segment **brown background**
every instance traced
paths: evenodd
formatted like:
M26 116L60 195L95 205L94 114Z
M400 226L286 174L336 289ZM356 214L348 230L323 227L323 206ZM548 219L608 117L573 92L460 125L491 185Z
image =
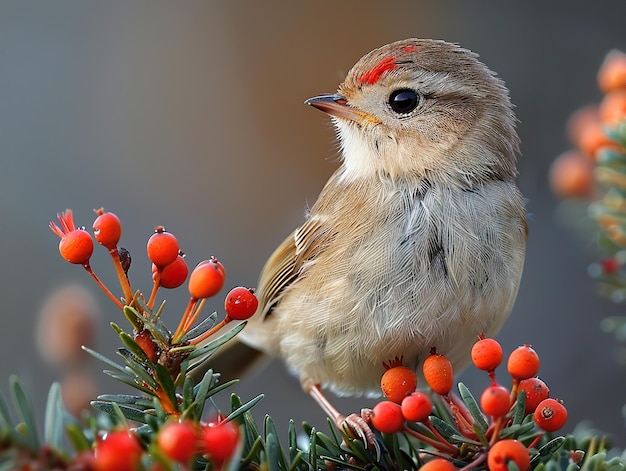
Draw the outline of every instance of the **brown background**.
M522 343L532 343L542 357L541 376L551 385L553 394L565 400L572 415L569 426L590 417L596 426L623 436L624 368L614 359L618 341L598 328L602 316L624 312L622 307L598 298L585 270L595 255L595 240L562 220L562 213L547 186L546 173L553 158L568 146L563 126L569 114L580 106L599 99L594 74L610 47L626 49L625 2L557 2L438 1L358 2L56 1L0 0L0 286L0 356L0 390L7 392L7 375L17 372L35 395L40 411L49 383L60 375L39 358L33 344L33 325L44 298L64 283L76 281L91 289L101 305L98 350L111 355L114 338L107 323L121 317L79 269L63 262L56 251L57 239L45 227L58 211L72 206L82 224L91 225L93 208L103 206L117 213L124 222L124 244L135 256L131 274L136 288L149 290L149 267L143 255L144 241L156 224L163 224L177 234L192 264L215 253L228 267L227 288L239 284L254 285L262 264L274 247L302 220L306 203L311 203L336 165L336 147L327 118L302 104L307 97L334 90L352 64L364 53L387 42L411 36L440 38L459 43L480 53L483 60L506 80L517 108L523 152L520 181L531 215L526 269L516 308L499 337L507 351ZM264 391L266 398L255 410L259 419L268 411L282 428L290 417L324 426L321 415L278 362L238 387L245 399ZM168 297L167 314L174 324L186 300L184 293ZM468 372L460 377L478 394L487 381L483 374ZM93 264L106 280L112 280L112 271L100 251ZM370 403L364 399L339 403L350 412ZM97 375L103 393L122 389ZM212 309L220 309L220 299L209 302Z

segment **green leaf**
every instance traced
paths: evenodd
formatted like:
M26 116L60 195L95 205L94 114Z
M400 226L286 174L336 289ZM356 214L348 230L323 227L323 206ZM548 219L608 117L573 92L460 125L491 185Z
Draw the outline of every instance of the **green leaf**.
M45 413L44 426L44 441L50 446L55 449L60 450L62 446L64 427L64 419L65 409L62 401L60 384L56 382L51 385L49 390Z
M195 400L193 392L194 382L193 378L190 376L185 376L182 390L183 402L183 409L188 409Z
M194 338L203 333L209 329L215 326L217 318L217 312L214 312L204 319L194 327L191 329L182 337L181 342L182 343L186 342Z
M156 364L154 371L156 376L156 380L166 394L170 400L172 404L176 405L177 403L175 387L174 383L169 372L165 367L160 364Z
M40 441L37 432L37 427L34 415L34 410L24 391L20 381L18 377L13 374L10 378L10 386L13 400L19 415L23 421L26 428L25 433L25 437L29 446L34 450L40 449Z
M147 358L146 354L143 350L134 340L132 336L125 332L122 331L118 333L119 338L129 351L136 357L137 361L143 364L152 364L152 362Z
M66 435L70 444L77 453L89 450L92 447L85 435L82 427L76 423L72 422L67 422L65 426Z
M155 380L152 376L149 369L136 359L133 353L121 347L117 352L125 360L126 366L124 369L130 377L137 377L151 388L156 389L157 384Z
M285 467L284 463L284 459L282 455L278 441L276 437L273 433L269 433L265 438L265 449L268 457L267 462L268 467L269 471L279 471Z
M317 462L317 433L315 427L312 427L309 435L310 439L309 456L309 460L310 469L316 470L319 469Z
M260 401L264 398L264 394L260 394L246 403L234 410L227 416L225 420L232 420L243 414L249 410Z
M245 321L244 323L239 324L229 331L212 341L202 347L197 349L189 355L188 359L189 361L209 354L236 336L245 326Z
M525 390L520 390L518 394L517 399L513 413L513 419L512 423L516 425L521 424L525 416L526 392Z
M121 374L108 370L104 370L103 373L121 382L150 395L154 395L154 391L151 390L141 385L135 381L134 377L130 377L127 373Z
M458 387L461 397L466 406L469 411L475 422L475 425L479 427L483 434L488 430L488 425L475 399L467 387L461 382L459 382Z
M112 402L97 401L97 400L90 403L95 409L106 413L114 417L120 418L120 414L124 419L142 423L146 422L144 410L134 408L127 405L119 404Z
M127 373L123 366L120 365L111 360L99 353L85 346L82 346L82 349L94 357L120 373L127 374Z
M137 408L148 409L154 408L154 404L153 399L144 396L121 394L102 394L97 397L98 400L110 402L115 402L119 404L126 404L131 405Z
M547 443L539 449L537 454L532 457L531 462L531 469L542 463L549 461L552 457L562 446L565 441L565 437L556 437Z
M196 409L195 414L197 418L201 417L204 410L204 408L209 392L210 388L215 384L218 379L211 368L205 374L200 382L195 386L193 391L194 395L194 399L196 403Z

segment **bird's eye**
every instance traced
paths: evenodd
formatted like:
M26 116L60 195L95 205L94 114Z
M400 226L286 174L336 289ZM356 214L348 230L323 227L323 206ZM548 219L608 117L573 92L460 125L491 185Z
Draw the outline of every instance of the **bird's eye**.
M409 113L417 107L420 101L419 95L413 89L399 89L392 92L389 98L388 102L394 112L401 114Z

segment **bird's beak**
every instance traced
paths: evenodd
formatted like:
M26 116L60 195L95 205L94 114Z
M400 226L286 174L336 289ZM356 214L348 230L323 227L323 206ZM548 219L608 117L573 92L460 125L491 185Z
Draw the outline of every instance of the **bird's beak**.
M343 96L338 94L324 94L307 99L304 103L314 107L332 116L349 120L361 125L368 123L378 124L380 121L369 114L348 105L347 99Z

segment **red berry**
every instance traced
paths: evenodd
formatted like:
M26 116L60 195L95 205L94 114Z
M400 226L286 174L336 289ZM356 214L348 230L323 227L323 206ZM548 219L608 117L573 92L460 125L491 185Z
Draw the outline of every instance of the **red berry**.
M158 433L157 444L160 450L169 458L174 461L181 463L188 463L198 449L197 445L198 435L195 425L189 420L179 422L175 421L167 422Z
M221 462L232 456L239 442L239 427L233 422L221 422L216 424L210 423L202 427L202 436L203 452L208 454L214 461Z
M101 209L95 211L98 215L93 224L94 235L97 242L110 250L116 248L121 236L122 229L120 220L114 213L106 212L101 208Z
M254 293L254 290L243 287L235 287L227 295L225 299L225 312L228 317L233 320L245 320L251 317L256 311L258 307L258 300Z
M502 417L509 411L511 406L510 393L505 387L498 385L491 385L485 389L481 396L480 401L481 408L487 415L495 417Z
M536 378L530 378L520 381L518 388L518 393L524 391L526 396L525 403L525 415L535 411L540 402L549 397L549 389L545 383L540 379L535 377Z
M415 372L411 369L405 366L395 366L385 371L381 379L381 388L384 394L387 399L398 404L402 403L403 399L416 390L417 384L417 378Z
M182 285L188 277L188 266L183 256L179 255L174 261L162 268L161 267L159 279L159 286L168 289L176 288ZM152 267L153 277L153 281L156 277L156 273L160 270L154 263Z
M539 370L540 364L539 356L532 348L530 345L524 345L515 349L508 358L507 367L509 374L514 378L518 380L527 379L536 376Z
M509 462L514 462L519 471L527 471L530 466L530 458L528 450L521 442L513 439L505 439L495 443L488 451L487 464L489 471L509 471Z
M440 395L446 395L451 391L453 383L453 373L452 364L446 356L432 352L424 361L423 366L423 374L426 381L433 391Z
M601 260L600 265L604 273L608 274L612 274L616 273L619 269L620 265L619 261L614 258L608 258L608 259Z
M96 471L137 471L143 450L136 436L127 430L117 430L108 433L100 440L97 441L95 452L95 467Z
M422 422L428 419L428 418L432 413L432 403L428 395L419 391L417 391L405 397L402 401L401 406L402 414L407 421L418 422Z
M549 398L540 402L534 413L534 420L537 426L543 430L549 432L553 432L562 428L566 422L568 415L567 410L561 402L555 399Z
M82 229L76 229L63 236L59 244L59 251L62 257L67 261L74 264L79 264L83 265L88 263L93 252L94 247L91 235L86 231Z
M164 226L158 226L155 230L155 232L149 239L147 243L147 254L152 263L159 267L164 267L175 260L179 253L179 245L175 236L171 232L166 232Z
M435 458L423 464L420 468L419 467L420 471L455 471L458 469L451 462L446 459L442 458Z
M380 431L384 433L395 433L401 431L404 425L405 420L401 410L401 406L394 402L388 401L381 401L372 408L371 422L373 426Z
M495 339L489 338L482 338L473 345L471 352L472 361L477 368L486 371L494 371L503 359L503 352L501 346Z
M209 260L206 260L199 263L192 272L189 278L188 287L190 295L196 299L207 298L213 296L219 292L223 286L225 279L225 272L223 266L214 257Z

